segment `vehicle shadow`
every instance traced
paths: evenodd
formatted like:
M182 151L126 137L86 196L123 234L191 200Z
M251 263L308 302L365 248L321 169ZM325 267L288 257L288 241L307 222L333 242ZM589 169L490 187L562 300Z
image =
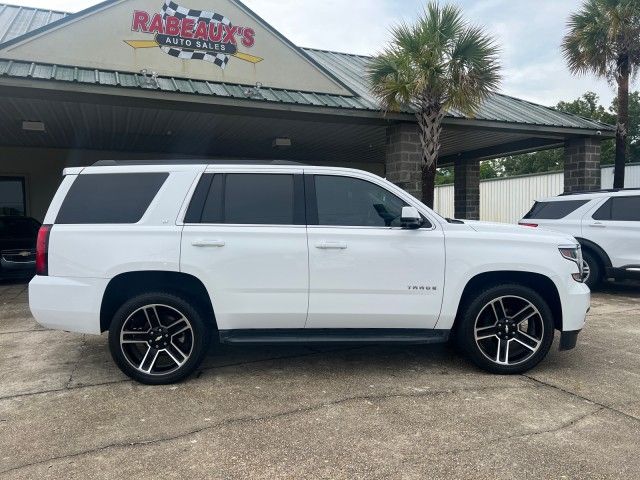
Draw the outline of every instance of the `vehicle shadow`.
M344 374L358 372L362 373L367 372L383 371L395 375L408 371L427 371L442 375L453 373L467 373L479 371L453 348L446 344L430 345L348 345L332 346L328 345L270 346L231 346L218 344L213 346L199 370L204 373L228 367L249 367L253 370L271 369L275 365L286 371L305 370L312 365Z
M617 282L609 281L604 282L592 293L601 294L617 295L633 298L640 298L640 281L630 280L626 280L622 281L615 281Z

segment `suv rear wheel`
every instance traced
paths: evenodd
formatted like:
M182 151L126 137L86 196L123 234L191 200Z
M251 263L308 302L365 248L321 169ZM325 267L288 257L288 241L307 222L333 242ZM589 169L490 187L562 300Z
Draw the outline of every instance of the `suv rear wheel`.
M547 354L552 344L554 333L554 325L552 313L548 305L538 293L527 287L515 284L490 287L478 294L467 303L463 310L457 337L459 345L475 364L488 372L502 374L515 374L527 371L539 363Z
M168 384L177 382L185 378L199 366L208 350L210 335L210 330L198 311L184 299L171 293L146 293L135 297L123 304L113 317L109 332L109 344L112 357L121 370L132 379L148 384Z

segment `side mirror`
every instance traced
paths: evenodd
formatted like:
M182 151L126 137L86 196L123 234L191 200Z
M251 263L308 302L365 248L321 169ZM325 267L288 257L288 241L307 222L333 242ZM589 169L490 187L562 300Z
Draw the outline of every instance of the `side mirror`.
M402 208L402 212L401 217L402 227L408 229L417 229L421 227L423 223L422 217L416 208L410 206L406 206Z

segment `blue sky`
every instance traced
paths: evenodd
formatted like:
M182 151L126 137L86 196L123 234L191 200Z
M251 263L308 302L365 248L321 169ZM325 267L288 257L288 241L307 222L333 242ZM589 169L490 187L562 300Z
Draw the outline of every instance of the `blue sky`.
M581 0L452 0L462 7L467 18L472 22L483 26L495 36L502 50L503 80L501 92L547 105L553 105L560 100L572 100L589 89L598 93L604 106L608 106L616 91L604 81L590 77L574 77L568 72L561 54L560 45L568 15L580 6ZM389 27L402 20L411 21L425 5L424 0L243 0L247 5L299 46L328 49L363 54L375 54L389 37ZM15 4L73 11L98 3L94 0L8 0ZM187 7L188 0L180 0Z

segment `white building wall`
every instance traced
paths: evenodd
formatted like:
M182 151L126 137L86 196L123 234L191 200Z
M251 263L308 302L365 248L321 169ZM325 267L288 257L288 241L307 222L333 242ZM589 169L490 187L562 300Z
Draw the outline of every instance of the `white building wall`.
M550 173L480 181L480 219L484 221L515 223L531 208L535 200L560 194L564 187L564 177L562 172ZM442 185L435 188L435 210L443 216L452 218L454 214L454 185ZM625 176L625 187L640 187L640 163L627 166ZM602 167L602 188L612 188L613 182L613 167Z
M446 218L454 218L454 187L451 183L447 185L436 186L434 194L434 206L436 211L442 216Z
M640 187L640 164L633 164L628 166L625 171L625 187L629 188L633 188ZM613 188L614 168L612 167L606 167L602 169L602 175L601 180L602 184L602 188Z

